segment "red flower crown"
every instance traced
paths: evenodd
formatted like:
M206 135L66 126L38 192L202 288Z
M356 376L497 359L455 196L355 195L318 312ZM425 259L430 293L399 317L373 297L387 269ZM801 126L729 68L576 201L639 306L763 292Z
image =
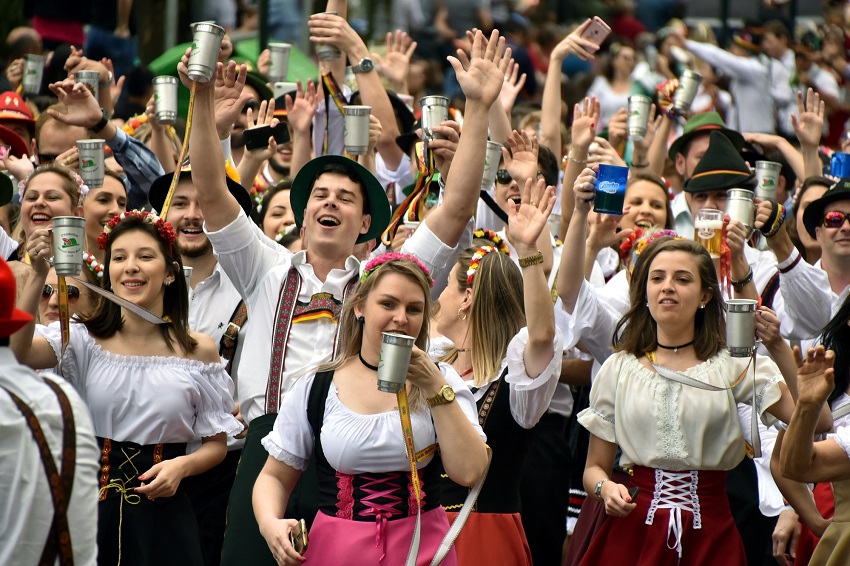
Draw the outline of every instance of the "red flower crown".
M174 254L174 244L176 240L176 234L171 224L167 222L152 212L136 210L131 210L114 217L109 221L98 238L98 243L100 248L105 250L108 244L110 235L114 228L123 221L128 218L136 218L140 219L146 223L153 225L161 237L168 245L169 253Z

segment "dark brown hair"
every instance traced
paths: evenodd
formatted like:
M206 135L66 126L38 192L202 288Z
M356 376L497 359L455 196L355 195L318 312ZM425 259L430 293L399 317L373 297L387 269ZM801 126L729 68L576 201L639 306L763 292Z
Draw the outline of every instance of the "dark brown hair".
M711 298L703 308L697 310L694 321L694 346L697 357L701 360L706 360L712 357L725 347L725 331L724 304L712 259L708 252L698 243L693 241L674 239L668 236L662 236L649 243L639 256L630 281L630 308L616 326L613 341L614 351L626 351L640 358L647 352L656 350L658 346L656 324L647 305L647 283L650 267L654 259L662 252L683 251L692 255L697 262L699 279L703 291L710 293Z
M674 220L671 203L667 186L662 178L652 173L646 172L630 173L628 179L626 192L628 193L628 188L632 185L638 182L648 182L657 185L662 191L664 195L664 199L666 206L666 221L662 227L666 229L675 229Z

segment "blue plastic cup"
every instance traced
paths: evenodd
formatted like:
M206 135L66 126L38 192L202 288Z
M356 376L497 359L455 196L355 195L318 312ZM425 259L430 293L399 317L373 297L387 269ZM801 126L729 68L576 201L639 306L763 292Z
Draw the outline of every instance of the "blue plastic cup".
M622 215L623 211L628 174L628 167L604 164L600 164L597 177L596 192L594 203L594 211L601 214L616 215Z

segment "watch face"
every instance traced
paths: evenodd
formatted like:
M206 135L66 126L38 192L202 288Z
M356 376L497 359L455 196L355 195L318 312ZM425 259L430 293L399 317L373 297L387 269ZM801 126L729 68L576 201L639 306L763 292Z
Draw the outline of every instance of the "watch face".
M446 401L450 402L454 400L455 398L455 393L453 389L449 388L444 391L443 396L446 400Z
M367 72L371 71L374 67L374 64L372 60L368 58L364 58L360 63L359 65L361 69L363 72Z

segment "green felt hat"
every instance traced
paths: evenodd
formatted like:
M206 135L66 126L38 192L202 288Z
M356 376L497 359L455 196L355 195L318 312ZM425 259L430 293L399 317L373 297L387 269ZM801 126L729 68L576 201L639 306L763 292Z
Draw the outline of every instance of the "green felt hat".
M727 136L719 131L711 131L709 147L695 168L693 174L684 185L684 192L695 193L707 191L726 190L733 188L745 188L752 183L755 176Z
M364 167L355 161L344 156L336 155L324 155L313 159L303 166L293 180L290 195L293 214L297 225L302 228L304 214L314 181L324 170L327 165L339 165L346 168L355 177L359 179L364 189L367 202L367 208L371 217L371 225L366 233L359 236L356 243L362 243L380 237L389 224L391 217L391 208L384 188L375 176Z
M690 140L702 133L714 131L720 131L729 139L736 150L740 151L744 144L744 139L742 135L736 131L727 128L725 123L718 112L710 112L700 113L691 117L685 124L682 135L671 144L668 154L671 160L675 161L675 157Z

